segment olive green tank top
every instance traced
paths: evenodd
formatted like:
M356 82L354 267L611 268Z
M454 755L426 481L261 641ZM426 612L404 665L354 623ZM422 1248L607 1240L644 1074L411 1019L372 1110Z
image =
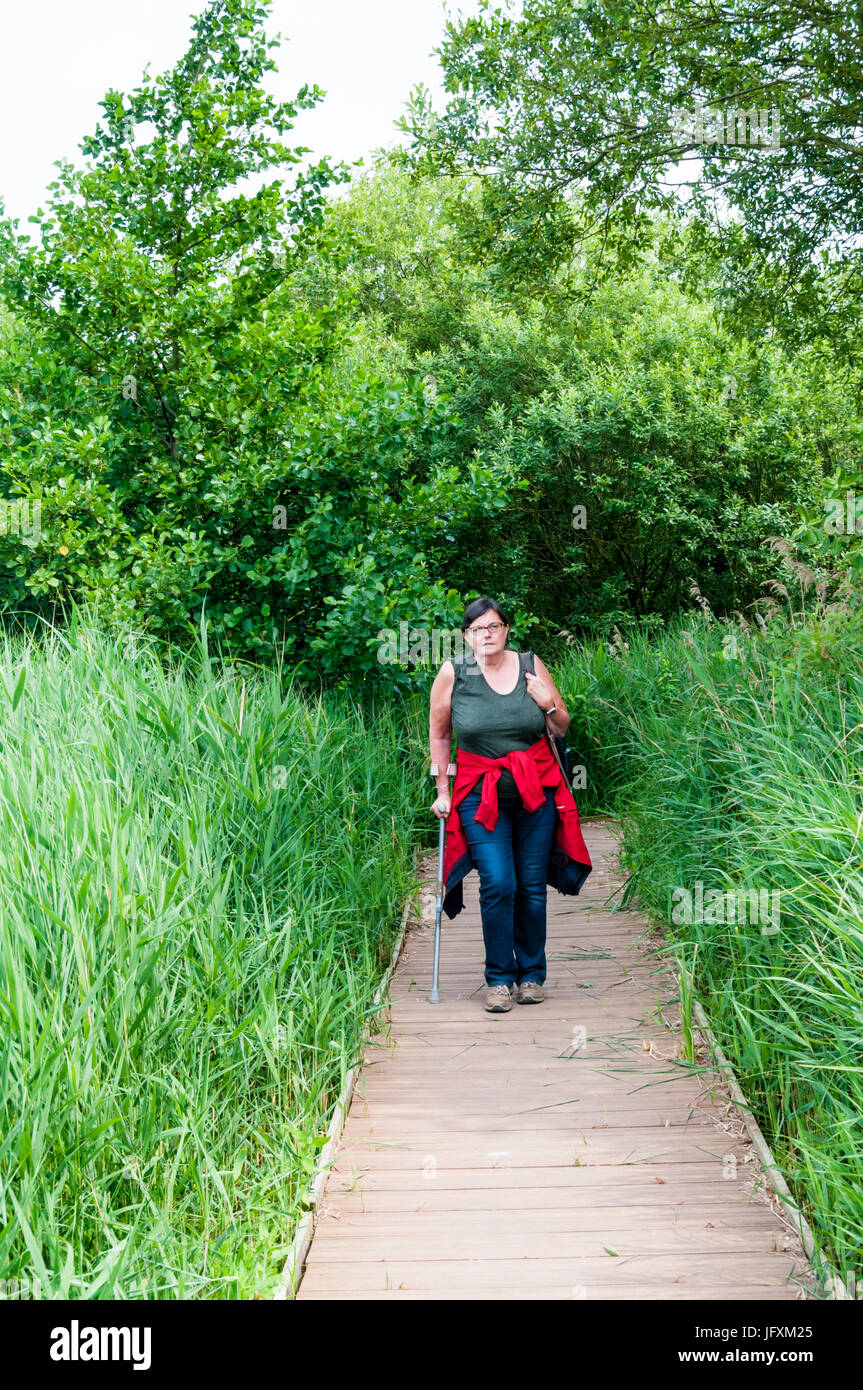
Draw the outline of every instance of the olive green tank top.
M533 653L519 653L519 673L515 687L510 693L500 694L489 686L476 659L451 658L455 673L451 704L451 721L458 749L485 757L498 758L514 750L526 750L543 735L545 728L545 715L528 693L524 670L534 671ZM520 799L514 778L509 770L503 769L498 784L499 800L510 802ZM482 778L477 789L482 790Z

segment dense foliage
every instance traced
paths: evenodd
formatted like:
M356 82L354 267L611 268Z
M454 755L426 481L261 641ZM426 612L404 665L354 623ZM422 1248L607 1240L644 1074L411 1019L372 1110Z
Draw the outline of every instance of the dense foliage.
M232 0L197 19L190 51L167 77L147 81L126 101L115 91L106 95L104 122L82 148L94 161L85 173L65 165L47 210L36 217L42 240L34 245L5 224L0 287L14 318L6 318L0 446L9 496L39 500L41 539L25 548L10 526L0 542L0 583L6 605L38 611L73 598L98 600L107 618L121 625L136 615L155 634L175 638L194 629L204 606L214 635L244 654L273 656L275 635L294 660L308 657L326 673L348 668L369 627L379 628L390 589L428 604L438 594L419 553L423 536L440 530L439 513L483 515L494 509L476 498L493 480L473 468L430 470L412 460L429 454L448 427L447 412L429 407L421 383L356 373L336 399L329 372L346 324L340 300L297 295L293 276L314 243L318 256L327 248L323 190L338 174L323 160L286 190L278 179L250 194L233 190L239 181L300 157L279 140L299 105L311 105L321 94L303 89L294 105L273 103L260 83L271 61L261 27L266 4Z
M698 285L699 244L689 242L687 286L674 266L679 236L671 218L653 220L637 258L612 279L597 277L598 261L512 285L495 258L466 242L454 202L485 218L477 180L417 175L386 159L338 200L325 197L347 173L322 160L287 186L281 176L248 194L239 185L300 158L281 138L298 106L315 104L320 92L304 88L293 104L275 104L261 84L272 61L262 27L267 4L232 0L197 19L189 51L167 76L146 80L130 97L108 92L103 123L81 148L91 161L84 171L64 163L31 243L7 220L0 243L3 357L0 369L0 460L8 498L39 502L42 533L29 544L9 525L0 533L0 597L8 609L39 616L89 600L119 632L130 620L171 641L191 640L204 610L215 638L237 654L270 661L279 650L307 680L365 684L380 674L381 632L452 630L466 598L491 590L510 608L518 641L552 653L561 637L632 618L662 624L688 604L693 580L720 613L751 607L777 569L767 538L791 534L803 508L817 506L823 478L853 467L860 377L816 346L794 350L732 334ZM417 668L405 662L384 668L390 681L412 682Z

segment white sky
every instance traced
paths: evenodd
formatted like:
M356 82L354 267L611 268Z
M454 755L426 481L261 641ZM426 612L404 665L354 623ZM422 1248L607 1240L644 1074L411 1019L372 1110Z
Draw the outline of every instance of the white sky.
M98 102L111 86L127 94L138 86L148 61L152 76L171 68L188 46L192 16L204 12L206 0L0 0L0 197L7 215L20 218L22 232L57 172L52 163L63 156L83 165L78 143L93 132L102 114ZM291 99L304 83L319 85L328 95L311 110L299 112L294 128L283 137L290 146L309 145L313 152L305 161L328 155L333 161L366 158L375 147L399 142L403 137L393 127L413 86L421 81L432 90L437 109L444 104L438 60L430 51L442 41L446 13L478 14L475 0L313 0L275 0L265 26L268 35L282 34L281 47L270 51L280 70L268 75L267 86L280 99Z

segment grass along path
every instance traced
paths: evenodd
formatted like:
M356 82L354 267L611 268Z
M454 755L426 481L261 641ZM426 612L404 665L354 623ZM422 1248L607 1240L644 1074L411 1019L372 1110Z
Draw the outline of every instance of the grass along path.
M863 1279L863 679L863 625L853 614L832 623L776 623L765 633L710 621L689 621L650 641L630 634L627 645L583 647L560 671L559 687L575 715L569 741L588 768L588 792L578 804L604 805L619 816L624 830L624 863L630 874L625 902L635 895L664 930L690 971L720 1045L728 1057L775 1157L827 1257L845 1278ZM779 932L730 921L669 921L669 891L682 888L693 894L699 881L705 890L762 889L779 892Z
M400 751L395 710L368 714L345 698L303 699L278 672L215 666L202 651L165 665L139 638L121 643L80 622L41 641L7 638L0 648L0 742L0 1271L3 1279L40 1284L42 1298L266 1298L277 1280L335 1098L352 1063L364 1016L398 928L403 899L411 886L411 838L416 789Z

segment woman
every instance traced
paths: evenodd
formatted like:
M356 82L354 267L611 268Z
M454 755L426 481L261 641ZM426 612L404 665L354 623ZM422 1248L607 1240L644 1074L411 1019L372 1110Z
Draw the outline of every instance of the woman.
M467 606L462 625L469 649L464 658L447 660L435 677L430 696L430 753L438 794L432 809L436 817L449 817L447 849L444 868L445 910L451 919L462 909L461 880L473 866L479 870L481 914L485 949L486 1010L508 1012L514 997L519 1004L538 1003L544 998L547 882L566 893L577 893L592 867L580 830L576 806L545 733L563 736L571 720L550 673L538 657L506 648L509 624L497 601L484 595ZM451 795L447 772L453 731L457 742L456 780Z

